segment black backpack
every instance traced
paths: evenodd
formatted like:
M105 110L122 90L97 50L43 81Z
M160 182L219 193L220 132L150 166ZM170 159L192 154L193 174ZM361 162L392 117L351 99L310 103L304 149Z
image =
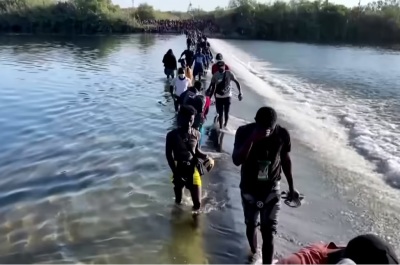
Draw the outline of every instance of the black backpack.
M226 87L225 80L226 82L226 73L225 71L222 81L216 84L216 94L223 96L224 95L229 91L229 87Z
M194 121L193 127L198 127L202 122L203 124L203 111L205 104L205 100L204 96L200 95L198 95L190 91L189 91L185 97L183 104L185 105L189 105L195 108L197 112L197 114Z

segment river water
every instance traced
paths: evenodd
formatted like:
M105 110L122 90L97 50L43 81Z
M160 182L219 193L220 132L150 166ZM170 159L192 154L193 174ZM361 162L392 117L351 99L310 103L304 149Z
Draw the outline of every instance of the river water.
M229 160L235 130L240 125L251 121L258 107L266 104L274 106L279 112L281 123L290 129L293 140L293 158L297 188L307 195L304 206L295 210L284 207L281 214L277 254L286 254L311 241L332 240L344 243L354 235L364 232L376 232L384 236L399 250L399 173L398 116L400 93L400 56L393 52L370 49L245 41L210 40L215 51L222 51L227 62L243 84L245 100L241 102L234 101L229 132L222 136L222 155L215 152L209 144L204 147L216 156L217 166L210 176L205 177L205 212L195 226L188 210L178 215L172 212L173 195L168 166L164 157L165 134L174 126L175 117L161 63L162 55L171 47L176 54L183 50L185 43L183 36L134 35L122 37L92 37L73 39L39 39L28 37L10 37L0 39L1 77L0 104L0 183L0 263L7 263L193 263L242 263L247 250L238 188L239 172Z

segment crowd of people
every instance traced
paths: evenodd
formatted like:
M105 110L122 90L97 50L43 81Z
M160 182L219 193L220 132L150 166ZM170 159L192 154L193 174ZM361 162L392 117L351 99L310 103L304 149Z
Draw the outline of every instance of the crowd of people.
M202 31L206 31L213 32L217 31L217 27L215 23L212 22L212 20L188 19L186 20L160 20L153 19L149 20L141 20L141 24L145 26L145 31L150 31L153 33L171 33L169 32L177 33L177 32L181 33L185 33L193 31L199 29Z
M290 207L300 207L302 196L294 187L291 157L291 139L289 131L279 124L276 111L272 107L264 106L258 109L254 122L240 127L236 131L232 161L234 165L241 166L240 194L242 201L247 237L250 249L249 259L254 263L260 260L265 264L399 264L396 254L391 246L376 235L368 234L355 237L345 246L338 246L332 242L315 244L308 246L285 258L274 260L274 241L277 231L281 199ZM165 75L173 80L170 89L177 113L177 127L168 133L166 139L166 158L173 174L172 181L174 188L176 205L181 205L182 193L185 186L190 192L193 203L193 212L196 216L201 208L201 177L214 168L214 160L200 149L203 129L203 125L213 101L218 115L214 119L214 128L219 131L228 125L233 82L239 91L238 98L240 102L243 98L241 87L235 75L224 61L222 53L217 54L214 60L207 37L199 30L186 32L187 40L185 49L178 60L172 50L168 50L163 59ZM280 183L282 171L286 177L289 188L285 193L280 193ZM209 87L204 90L201 81L206 75L210 66L212 75ZM262 238L262 246L259 247L256 233L259 226ZM174 77L176 69L178 76Z

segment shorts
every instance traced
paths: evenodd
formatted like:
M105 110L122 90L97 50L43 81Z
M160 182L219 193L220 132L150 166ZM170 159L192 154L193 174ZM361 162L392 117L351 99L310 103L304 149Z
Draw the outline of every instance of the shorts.
M275 235L277 231L278 218L278 214L280 210L280 195L279 191L273 191L264 199L258 199L253 194L241 192L243 211L246 225L252 225L257 226L258 221L258 217L260 217L260 222L261 230L265 229L270 231Z
M165 75L168 76L172 76L173 79L175 76L175 71L176 70L172 69L165 68L164 71Z
M181 177L174 178L176 177L173 175L171 177L171 182L176 186L180 186L185 187L190 190L193 186L194 185L201 187L202 185L202 181L201 176L197 168L195 166L194 172L192 176L187 176L187 178L185 178L185 182Z
M221 115L224 113L222 112L229 113L229 111L231 103L231 97L227 97L225 98L216 98L215 104L216 106L216 110L219 115Z
M203 74L204 72L204 70L202 66L195 66L193 70L193 76L195 77L200 74Z

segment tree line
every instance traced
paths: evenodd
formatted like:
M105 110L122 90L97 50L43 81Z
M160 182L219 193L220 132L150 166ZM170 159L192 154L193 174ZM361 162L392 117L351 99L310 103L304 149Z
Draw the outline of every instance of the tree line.
M134 9L123 9L118 6L113 4L111 0L68 0L64 1L48 0L0 0L0 32L5 33L29 33L36 34L40 33L63 34L71 34L124 33L140 32L145 28L141 22L144 19L179 19L173 12L159 12L149 5L143 4Z
M211 20L216 26L216 34L222 37L288 41L319 42L365 43L376 44L396 44L400 42L400 0L381 0L371 3L350 8L332 3L327 0L308 1L304 0L278 1L266 4L260 3L255 0L231 0L227 7L208 12L201 10L194 10L190 13L184 12L161 12L146 4L142 4L136 8L125 9L113 4L111 0L69 0L65 1L45 0L0 0L0 32L15 33L34 33L81 34L108 33L121 33L140 32L149 26L149 21L164 20L181 20L190 18Z
M215 10L213 16L222 34L257 39L288 41L360 43L381 44L395 44L400 42L400 0L381 0L364 5L360 5L350 8L325 1L292 0L288 2L278 1L268 4L259 3L254 0L231 0L228 8Z

